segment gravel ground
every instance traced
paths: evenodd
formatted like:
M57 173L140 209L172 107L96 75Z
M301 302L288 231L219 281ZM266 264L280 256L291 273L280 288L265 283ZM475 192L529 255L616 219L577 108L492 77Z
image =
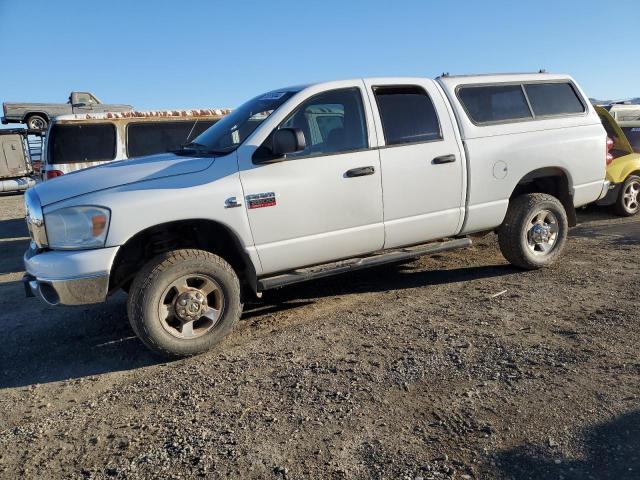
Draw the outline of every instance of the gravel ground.
M640 326L638 322L640 219L618 219L597 208L581 211L562 260L556 267L532 273L512 269L501 257L493 234L477 241L471 249L426 258L407 264L350 274L269 293L260 303L248 305L237 328L218 350L194 358L168 363L147 352L128 326L124 295L116 295L102 306L51 309L23 295L21 255L27 244L20 195L0 197L0 326L3 332L0 353L0 478L335 478L451 478L640 479Z

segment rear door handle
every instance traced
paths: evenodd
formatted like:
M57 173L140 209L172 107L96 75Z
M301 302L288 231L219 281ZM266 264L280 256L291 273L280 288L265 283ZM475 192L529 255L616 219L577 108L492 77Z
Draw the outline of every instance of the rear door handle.
M435 157L432 162L434 164L442 164L455 162L456 158L454 154L448 154L450 155L446 155Z
M362 167L351 169L345 172L345 177L350 178L362 176L371 175L375 173L375 168L372 166L368 166L366 167Z

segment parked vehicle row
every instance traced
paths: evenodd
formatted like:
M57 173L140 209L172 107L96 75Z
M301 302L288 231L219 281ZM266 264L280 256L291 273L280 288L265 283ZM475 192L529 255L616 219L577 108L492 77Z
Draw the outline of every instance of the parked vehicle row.
M443 76L435 80L420 78L376 78L322 83L267 92L248 101L175 152L109 163L37 185L24 194L32 245L25 255L25 289L51 305L100 303L119 288L128 292L128 313L134 331L149 348L168 356L193 355L220 343L238 321L245 298L273 288L335 274L471 245L470 234L497 231L502 254L514 265L527 269L542 268L558 260L567 239L567 229L576 223L575 208L602 199L610 189L605 179L607 136L596 111L570 76L546 74Z

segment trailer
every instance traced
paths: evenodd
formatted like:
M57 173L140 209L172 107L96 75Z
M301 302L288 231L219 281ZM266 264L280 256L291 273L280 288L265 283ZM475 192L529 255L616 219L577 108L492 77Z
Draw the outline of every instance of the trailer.
M31 142L37 142L36 138L41 139L38 133L25 129L0 129L0 193L22 191L34 185L33 170L29 153L30 149L29 139L31 138Z

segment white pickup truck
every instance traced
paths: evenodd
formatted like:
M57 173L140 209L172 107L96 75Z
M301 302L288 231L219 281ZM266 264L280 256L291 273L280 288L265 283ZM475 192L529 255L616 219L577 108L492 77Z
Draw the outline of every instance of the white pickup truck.
M606 135L598 116L577 84L567 75L540 74L442 76L434 80L422 78L377 78L330 82L274 90L251 99L178 151L118 162L67 175L27 190L25 201L32 242L25 256L27 295L39 295L46 303L72 305L104 302L109 294L123 288L128 294L128 313L134 331L149 348L168 356L192 355L207 350L226 336L240 317L244 298L271 288L471 245L469 234L496 230L503 255L515 266L527 269L543 268L558 258L566 242L568 228L576 223L575 208L605 196Z

